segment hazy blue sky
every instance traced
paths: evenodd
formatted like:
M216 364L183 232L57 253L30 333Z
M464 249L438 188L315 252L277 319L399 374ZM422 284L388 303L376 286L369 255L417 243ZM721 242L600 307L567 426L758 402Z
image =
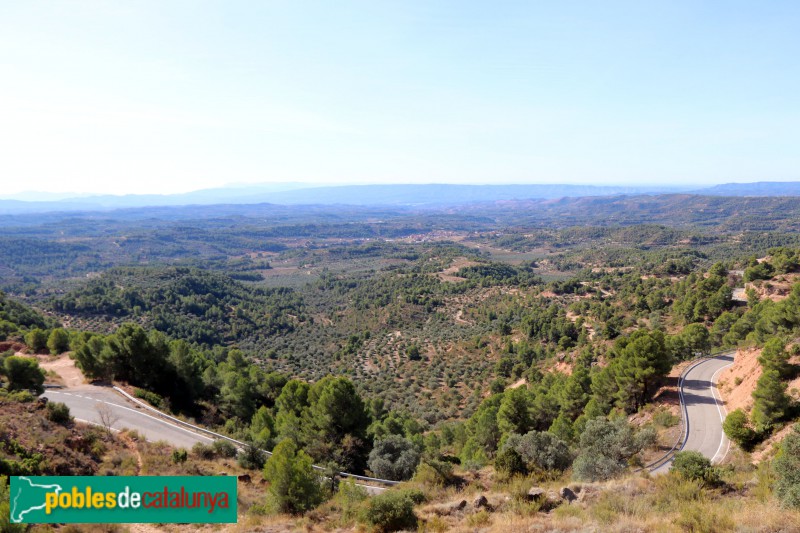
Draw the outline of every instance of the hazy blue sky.
M215 1L23 1L0 2L0 193L30 190L93 192L176 192L230 183L294 181L328 183L453 182L476 183L702 183L800 179L800 2L794 1L495 1Z

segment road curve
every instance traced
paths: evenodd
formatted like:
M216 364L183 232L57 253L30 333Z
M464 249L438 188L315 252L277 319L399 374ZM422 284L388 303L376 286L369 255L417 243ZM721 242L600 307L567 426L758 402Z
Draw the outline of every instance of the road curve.
M727 454L731 444L722 430L722 424L726 415L726 411L716 387L716 380L721 370L733 364L733 351L694 363L683 377L679 385L680 399L686 426L683 442L678 451L698 451L715 463L721 462ZM653 473L666 472L672 464L672 459L652 470Z
M214 439L155 416L125 399L111 388L92 385L82 385L77 387L65 389L47 389L43 396L52 401L62 402L70 408L70 414L78 421L94 424L103 425L97 405L106 405L112 411L114 420L111 428L118 431L126 428L136 430L150 441L164 440L174 446L189 449L197 443L210 444ZM375 495L385 491L385 487L356 483L370 494Z
M70 409L70 414L80 421L102 425L98 406L106 405L113 414L114 422L111 427L116 430L127 428L134 429L143 435L148 441L156 441L163 440L175 446L189 449L198 442L209 444L213 442L212 438L179 426L171 424L162 419L147 413L140 407L128 403L111 388L89 385L84 385L78 388L62 389L48 389L44 394L49 400L65 403Z

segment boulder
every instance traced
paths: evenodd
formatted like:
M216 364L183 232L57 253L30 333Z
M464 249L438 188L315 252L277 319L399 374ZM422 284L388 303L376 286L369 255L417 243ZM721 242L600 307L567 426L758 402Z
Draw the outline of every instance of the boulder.
M461 501L445 503L437 505L432 506L428 509L432 513L441 516L446 516L451 515L463 510L467 505L467 500L461 500Z
M578 502L583 503L589 503L595 501L602 492L599 488L593 486L585 485L578 493Z
M546 494L546 491L540 487L535 486L528 490L527 499L533 501L531 500L536 500L541 498L542 496Z
M563 501L557 492L551 490L547 492L546 498L543 502L540 510L544 512L548 512L552 510L561 505Z
M549 491L539 487L533 487L528 491L527 498L530 501L535 501L540 503L540 510L544 512L550 511L562 503L560 496L556 492L551 490Z
M573 490L568 487L561 488L559 493L562 499L570 503L578 499L578 497Z
M489 506L490 508L488 500L485 495L480 494L473 502L473 507L476 509L487 508L488 510Z

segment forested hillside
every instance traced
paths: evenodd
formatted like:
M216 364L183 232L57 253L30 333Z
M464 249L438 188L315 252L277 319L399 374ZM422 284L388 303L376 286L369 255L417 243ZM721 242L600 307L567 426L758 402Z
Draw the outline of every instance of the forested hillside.
M207 347L222 344L230 344L243 339L258 339L292 331L296 325L305 321L303 302L292 290L279 288L272 289L247 286L225 275L193 268L115 268L90 281L83 287L53 301L51 306L56 312L73 318L86 329L113 329L113 325L128 321L136 321L176 338Z
M40 391L44 378L35 361L15 351L73 358L87 379L119 383L144 400L250 444L238 457L241 468L260 469L273 480L287 464L320 464L334 472L341 470L416 481L430 489L474 483L488 467L503 483L518 479L606 481L623 475L670 449L676 438L678 409L670 400L681 363L717 350L746 347L762 350L762 369L751 413L732 413L725 429L744 451L757 449L797 418L799 397L787 385L797 377L796 340L800 335L800 250L796 233L741 230L748 222L728 210L735 201L720 198L713 213L736 231L704 229L703 223L627 224L652 213L653 205L672 206L668 199L639 199L643 212L628 212L626 224L575 226L570 214L590 205L570 201L551 228L504 224L510 214L497 212L486 221L466 211L407 223L402 212L397 220L344 220L259 227L212 221L159 225L126 220L108 231L54 240L45 226L18 230L23 237L5 237L10 251L23 246L12 239L29 239L43 250L6 261L8 292L0 296L0 332L7 341L0 365L4 394L13 402L28 400L22 390ZM302 513L326 498L315 491L295 497L273 493L280 510ZM704 470L709 486L733 486L742 470ZM520 221L545 216L516 206ZM614 206L632 199L585 200ZM274 448L276 460L269 460L258 450ZM15 466L30 458L6 456ZM777 214L772 228L789 223ZM218 453L198 447L197 457Z

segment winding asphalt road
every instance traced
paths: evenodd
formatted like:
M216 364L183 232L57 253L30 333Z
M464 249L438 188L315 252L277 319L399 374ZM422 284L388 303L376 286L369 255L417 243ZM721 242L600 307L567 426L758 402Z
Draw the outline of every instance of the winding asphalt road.
M146 412L143 408L128 402L111 388L89 385L84 385L76 388L62 389L48 389L43 395L50 400L65 403L70 409L70 414L80 421L102 425L98 407L105 406L113 413L112 429L119 430L126 428L134 429L143 435L149 441L166 441L175 446L191 449L193 445L199 442L206 444L213 442L212 438L173 424Z
M136 430L150 441L165 441L175 446L189 449L199 442L206 444L213 442L213 438L169 422L150 413L141 407L125 399L111 388L85 384L80 386L61 389L47 389L43 396L52 401L62 402L70 408L70 413L77 421L104 426L100 413L102 409L107 409L112 413L113 421L111 428L118 431L127 428ZM355 484L373 495L382 493L387 488L358 483Z
M682 451L698 451L715 463L722 462L730 449L730 443L722 429L722 423L727 414L716 386L718 375L725 368L733 364L733 351L694 363L685 374L679 385L682 406L685 406L684 415L687 426L683 446L678 448ZM672 461L671 460L650 471L659 474L668 471Z
M677 449L698 451L715 463L723 461L731 446L722 429L722 423L727 413L716 388L716 381L721 370L733 364L733 352L695 362L685 374L678 387L687 427L684 443ZM164 440L175 446L189 449L198 442L206 444L213 442L212 438L171 423L150 413L133 403L126 400L111 388L91 385L83 385L65 389L48 389L43 396L51 400L65 403L74 417L80 421L102 425L99 406L106 406L113 414L113 429L131 428L138 431L151 441ZM668 472L672 459L652 469L652 473Z

